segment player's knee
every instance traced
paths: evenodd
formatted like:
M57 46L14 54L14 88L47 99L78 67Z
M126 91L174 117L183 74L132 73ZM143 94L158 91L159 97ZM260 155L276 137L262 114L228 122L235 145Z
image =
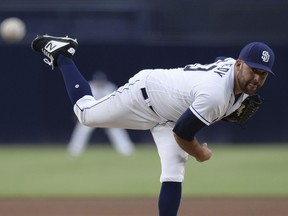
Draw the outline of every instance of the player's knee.
M170 175L171 176L167 175L161 174L160 181L161 183L166 182L183 182L184 180L184 175L172 175L174 176Z
M85 117L85 112L77 113L75 111L75 113L77 117L79 122L83 125L90 127L95 127L95 122L92 122L90 118Z
M184 165L180 166L172 167L162 167L161 175L160 178L160 182L182 182L184 181L184 177L185 171Z
M74 112L78 119L81 124L91 127L92 126L92 122L89 119L91 118L87 118L86 115L86 110L90 108L95 105L96 101L94 97L90 96L87 95L79 99L76 103L73 108L74 108Z

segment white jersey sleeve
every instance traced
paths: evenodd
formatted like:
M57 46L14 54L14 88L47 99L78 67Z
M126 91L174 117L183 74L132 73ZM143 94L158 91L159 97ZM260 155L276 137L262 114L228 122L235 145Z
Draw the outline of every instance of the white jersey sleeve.
M213 83L206 82L205 84L200 85L195 88L193 92L195 100L193 102L189 107L193 114L198 117L201 121L207 125L209 125L214 122L218 120L220 115L221 116L225 114L224 113L227 108L225 94L224 96L222 92L226 90L221 86L215 86L215 83ZM213 84L214 88L211 88L212 83Z
M199 81L194 87L192 92L194 100L191 105L190 109L201 121L207 125L209 125L219 120L229 112L232 112L232 110L236 109L235 98L233 91L234 81L234 68L235 60L229 58L224 60L220 60L215 63L203 66L198 64L193 65L189 66L191 71L194 68L198 70L206 68L206 74Z

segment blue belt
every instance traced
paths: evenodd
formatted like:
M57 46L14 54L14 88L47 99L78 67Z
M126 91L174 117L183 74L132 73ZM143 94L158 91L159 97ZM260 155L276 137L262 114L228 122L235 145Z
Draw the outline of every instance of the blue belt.
M147 92L145 88L141 88L141 90L144 100L150 99L149 98ZM148 105L151 110L155 113L156 113L152 106L150 105Z

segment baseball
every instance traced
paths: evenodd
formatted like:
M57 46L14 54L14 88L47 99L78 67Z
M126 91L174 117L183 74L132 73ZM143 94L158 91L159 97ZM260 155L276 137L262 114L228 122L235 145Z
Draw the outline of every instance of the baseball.
M11 17L3 20L0 25L0 30L1 36L4 41L8 43L15 43L19 42L23 39L26 34L26 26L24 22L20 19L16 17Z

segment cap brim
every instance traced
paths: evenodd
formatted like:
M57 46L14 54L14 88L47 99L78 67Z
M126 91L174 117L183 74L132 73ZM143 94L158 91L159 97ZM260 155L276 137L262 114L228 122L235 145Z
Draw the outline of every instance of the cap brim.
M245 62L249 67L263 70L272 74L275 76L276 76L269 67L259 64L255 63L250 63L252 62L245 61Z

